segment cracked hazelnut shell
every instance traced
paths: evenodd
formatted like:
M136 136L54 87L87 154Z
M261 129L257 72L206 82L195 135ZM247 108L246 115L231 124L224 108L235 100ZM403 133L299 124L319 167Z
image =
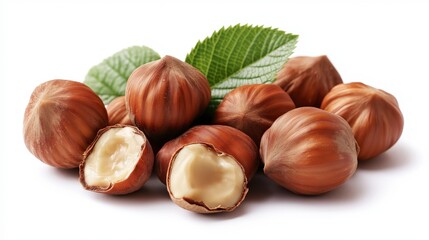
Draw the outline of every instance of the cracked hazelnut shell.
M80 181L83 187L88 190L100 193L113 194L127 194L139 190L149 178L153 169L154 155L150 144L143 132L138 129L137 127L117 124L118 125L109 126L100 130L94 140L84 153L82 162L79 169Z
M82 160L82 155L87 147L93 140L96 135L98 130L107 126L108 118L105 107L101 99L87 86L82 83L68 80L62 80L56 79L41 84L35 88L31 96L25 111L23 129L24 139L26 146L31 153L43 162L54 167L63 168L77 168Z
M313 57L305 56L290 58L281 70L280 70L274 83L279 86L287 92L295 103L296 107L308 106L319 107L325 95L336 85L343 82L341 77L326 55Z
M131 121L146 134L149 139L154 142L161 142L173 138L186 130L196 118L204 112L210 100L211 96L210 87L207 79L200 71L189 64L171 56L165 56L162 59L145 64L137 68L131 75L128 80L125 94L127 107Z
M200 125L190 129L178 137L166 143L161 149L156 156L157 174L161 181L165 182L171 198L176 204L185 209L200 213L206 213L225 212L232 211L242 203L248 191L247 183L255 173L258 167L257 148L251 138L242 132L232 127L220 125ZM205 201L211 201L207 194L214 194L209 196L215 196L225 194L224 189L230 190L232 181L235 185L240 187L230 191L235 193L235 198L226 205L222 205L224 199L220 198L218 203L212 201L211 206ZM180 181L185 183L177 183ZM219 191L218 195L215 191Z
M354 82L335 86L324 98L321 108L327 111L338 115L345 119L351 126L355 137L360 147L359 160L367 160L375 157L392 147L399 139L402 133L404 122L403 116L396 99L393 95L384 91L359 82Z
M290 110L294 109L295 105L287 92L275 85L271 84L252 84L238 87L233 90L226 95L215 111L213 122L214 124L227 125L238 129L250 136L255 143L259 146L260 140L263 134L272 124L277 118Z
M359 148L353 136L352 130L346 121L339 116L314 107L301 107L290 111L278 118L268 130L264 134L261 140L260 153L264 166L263 172L271 179L288 190L299 194L312 195L316 195L330 191L338 187L349 179L355 173L357 166L357 156Z

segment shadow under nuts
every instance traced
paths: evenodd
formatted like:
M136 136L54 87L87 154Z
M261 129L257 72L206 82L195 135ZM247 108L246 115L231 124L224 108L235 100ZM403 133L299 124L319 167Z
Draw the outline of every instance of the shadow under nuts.
M60 168L77 168L82 160L82 155L96 135L98 130L107 126L108 122L108 116L104 105L101 99L87 86L82 83L68 80L61 80L57 79L48 81L36 87L31 96L25 111L24 120L24 140L27 147L32 154L45 163L52 166Z
M276 85L270 84L252 84L238 87L227 94L215 111L213 122L215 124L227 125L239 129L251 137L255 143L259 146L262 135L272 124L277 118L290 110L295 108L295 105L287 92L286 92Z
M127 107L131 121L146 134L151 143L169 139L177 135L186 130L196 118L204 112L210 100L211 96L210 87L207 79L200 71L189 64L171 56L166 56L161 59L145 64L137 68L131 75L128 80L125 94Z
M202 213L229 212L233 210L241 204L248 191L248 183L258 168L257 148L251 138L242 132L232 127L220 125L200 125L190 129L177 138L166 143L158 153L156 157L157 173L161 181L166 183L170 197L178 206L191 211Z
M355 173L357 166L357 156L359 148L353 136L352 130L346 121L337 115L312 107L302 107L290 111L278 118L268 130L264 134L261 140L260 152L264 167L263 171L269 178L290 191L300 194L313 195L324 193L333 190L348 180Z
M322 109L340 116L344 118L351 126L355 137L360 147L359 160L367 160L375 157L384 152L394 145L398 140L402 133L404 122L403 116L399 108L398 102L394 96L384 91L359 82L352 82L354 83L340 84L333 88L325 97L322 103Z

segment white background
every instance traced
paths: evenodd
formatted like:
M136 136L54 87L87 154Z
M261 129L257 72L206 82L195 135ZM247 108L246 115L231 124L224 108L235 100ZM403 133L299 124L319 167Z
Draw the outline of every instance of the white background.
M220 239L225 238L282 239L429 239L429 204L428 113L428 45L429 8L425 1L324 1L235 1L117 1L27 1L1 1L0 10L0 95L1 99L0 192L0 239L172 239L185 237L189 239ZM170 201L164 187L153 177L139 193L121 197L107 196L86 191L79 184L77 171L57 170L42 163L28 152L23 142L22 125L24 110L33 89L44 81L59 78L82 81L89 68L115 52L133 45L147 45L163 55L170 54L183 60L195 43L223 26L234 25L238 23L270 26L301 35L294 56L327 54L346 82L361 81L392 93L397 97L405 118L405 127L402 137L392 149L370 162L360 165L356 174L342 187L330 193L315 197L298 196L280 188L261 175L256 176L250 186L251 190L245 202L235 211L229 214L201 215L183 210Z

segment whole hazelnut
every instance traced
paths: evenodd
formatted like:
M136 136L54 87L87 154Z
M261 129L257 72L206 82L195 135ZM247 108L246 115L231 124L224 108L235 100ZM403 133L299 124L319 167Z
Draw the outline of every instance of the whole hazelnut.
M109 125L111 126L117 124L129 125L133 125L133 124L129 118L128 112L127 112L125 100L125 96L119 96L109 103L106 107L109 119Z
M339 115L349 123L352 128L354 136L360 147L359 160L367 160L375 157L389 149L397 142L401 135L403 130L404 120L396 98L391 94L359 82L352 82L354 83L341 84L334 87L324 98L321 108L329 112Z
M237 208L244 199L248 191L247 184L258 168L257 147L250 137L235 128L221 125L202 125L193 127L177 138L166 143L156 155L157 173L161 181L166 183L170 197L176 204L185 209L200 213L228 212Z
M353 175L357 167L357 156L359 148L353 136L352 130L346 121L339 116L314 107L302 107L289 111L277 119L273 124L264 134L261 140L260 152L264 167L263 171L269 178L290 191L300 194L313 195L324 193L333 190L342 184Z
M319 107L325 95L329 92L331 88L338 84L343 82L341 77L326 55L313 57L303 56L291 58L287 62L277 75L277 80L273 83L279 86L287 92L295 103L296 107L308 106Z
M263 134L272 124L277 118L290 110L295 108L295 105L289 95L278 86L271 84L254 84L237 87L227 94L215 111L213 122L214 124L227 125L238 129L250 136L255 143L259 146L260 140Z
M203 113L208 105L211 97L210 87L207 79L201 72L189 64L170 56L166 56L161 59L145 64L137 68L131 75L128 80L125 94L127 107L131 121L145 133L151 142L158 142L170 139L185 131L197 117Z
M127 194L139 190L149 178L153 169L154 155L151 146L144 134L136 126L117 125L109 126L99 131L97 136L85 152L83 160L80 166L80 181L85 189L101 193L114 194Z
M101 99L88 87L82 83L68 80L52 80L41 84L35 88L31 96L25 111L23 129L25 143L30 152L40 160L49 165L60 168L77 168L82 160L82 154L95 137L98 130L107 126L108 118L105 107Z

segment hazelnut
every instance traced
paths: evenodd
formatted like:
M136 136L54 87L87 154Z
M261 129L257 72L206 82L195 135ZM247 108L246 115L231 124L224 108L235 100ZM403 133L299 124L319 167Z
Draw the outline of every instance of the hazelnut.
M260 140L263 134L272 124L278 117L296 107L289 95L278 86L270 84L253 84L238 87L230 92L225 96L215 112L213 122L215 124L227 125L238 129L250 136L255 143L259 146Z
M296 107L308 106L319 107L324 97L330 90L334 86L342 82L341 77L326 55L321 55L323 56L311 57L305 56L290 58L281 70L280 70L274 83L279 86L287 92L295 103Z
M27 147L32 154L45 163L52 166L60 168L77 168L82 160L82 154L95 137L98 130L107 126L108 118L105 107L101 99L88 87L82 83L68 80L52 80L41 84L35 88L31 96L25 111L23 127L24 140Z
M170 56L166 56L161 59L145 64L137 68L129 77L126 89L126 104L131 121L144 132L151 141L157 142L170 139L185 131L197 117L203 113L208 105L211 97L210 87L207 79L201 72L189 64Z
M324 193L333 190L342 184L353 175L357 167L357 156L359 149L353 136L352 130L346 121L339 116L314 107L302 107L289 111L277 119L273 124L264 134L261 140L260 152L262 160L265 165L263 171L268 177L285 188L293 192L300 194L312 195Z
M125 96L119 96L109 103L106 107L109 119L109 125L121 124L126 125L133 125L133 124L129 118L125 102Z
M95 139L85 152L83 161L80 165L80 181L84 188L91 191L110 194L127 194L139 190L149 178L152 171L154 159L154 155L150 144L143 133L136 126L117 125L109 126L99 131Z
M392 95L382 90L357 82L341 84L334 87L325 97L322 103L322 108L327 111L338 115L345 119L352 128L354 136L358 143L360 148L359 156L359 160L367 160L373 158L386 151L396 143L402 134L404 120L396 98Z
M258 168L257 147L250 137L235 128L221 125L200 125L190 129L177 138L166 143L157 154L156 159L158 177L166 184L171 199L182 208L199 213L208 213L232 211L242 203L248 191L247 184Z

